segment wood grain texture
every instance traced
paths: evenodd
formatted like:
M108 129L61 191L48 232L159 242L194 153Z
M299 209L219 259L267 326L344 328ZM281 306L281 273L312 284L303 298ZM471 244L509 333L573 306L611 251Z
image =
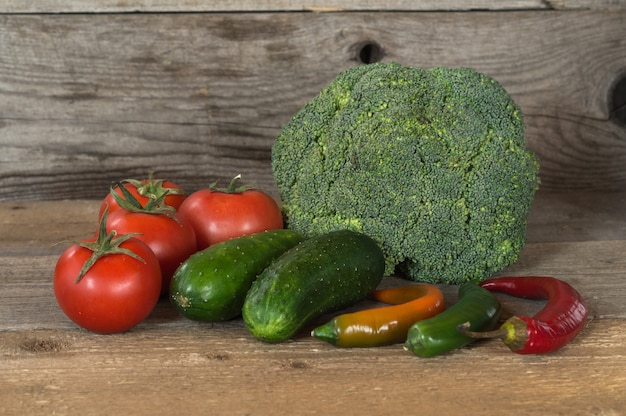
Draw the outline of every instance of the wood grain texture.
M626 240L626 192L553 192L539 191L536 195L527 220L527 241L531 243L576 242L614 240ZM10 201L0 202L0 255L9 256L34 256L59 254L65 247L64 242L85 238L95 231L100 200L64 200L60 201ZM101 191L103 198L108 189L104 187Z
M584 241L619 240L626 238L626 192L563 192L555 193L540 191L535 196L527 221L528 225L526 234L528 242L561 242Z
M526 112L528 146L540 156L544 189L575 190L626 190L626 124L612 116L611 94L626 69L626 11L580 11L558 12L529 11L453 13L240 13L0 15L0 200L96 198L112 180L145 175L148 170L177 181L191 191L219 179L225 181L236 174L277 196L269 163L271 145L281 126L340 71L357 64L360 47L373 41L384 50L384 60L417 66L472 66L498 79Z
M619 9L626 8L626 3L622 0L568 0L552 1L530 0L472 0L468 1L440 0L424 0L418 1L404 0L382 1L370 0L363 1L345 0L311 0L307 1L287 0L260 1L240 0L181 0L174 2L159 0L132 0L128 1L112 0L47 0L43 2L26 2L19 0L0 0L0 12L7 13L95 13L162 12L259 12L309 11L316 12L358 11L414 11L459 10L463 11L478 10L517 10L528 9L532 10L603 9Z
M624 356L626 341L624 321L604 320L592 322L571 345L550 356L520 356L512 353L497 341L480 342L445 356L428 359L415 357L397 345L383 348L341 350L307 337L279 345L265 345L253 340L243 331L221 325L189 331L152 329L111 336L100 336L78 331L38 331L27 334L0 332L0 410L4 414L109 414L116 413L178 415L182 414L243 415L301 415L414 414L417 408L421 415L454 414L461 411L465 414L504 415L536 414L549 415L620 415L626 411L623 395L626 381L625 361L605 358Z

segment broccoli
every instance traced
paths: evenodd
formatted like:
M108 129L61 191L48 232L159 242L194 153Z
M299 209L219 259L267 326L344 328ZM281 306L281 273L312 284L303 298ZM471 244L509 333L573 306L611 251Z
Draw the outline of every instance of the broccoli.
M539 182L537 157L525 148L523 114L502 86L490 77L470 68L412 68L391 62L357 66L342 72L282 128L272 148L272 167L288 227L309 237L341 228L366 233L379 243L386 257L386 272L421 282L457 284L466 281L480 281L516 261L525 242L527 216Z

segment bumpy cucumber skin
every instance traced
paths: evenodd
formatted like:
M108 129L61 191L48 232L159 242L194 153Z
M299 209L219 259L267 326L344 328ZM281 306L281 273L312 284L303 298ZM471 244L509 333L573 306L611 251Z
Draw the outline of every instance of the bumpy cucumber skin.
M302 242L305 237L289 229L281 229L262 232L236 238L215 244L190 256L176 271L170 283L170 301L179 313L189 319L208 322L224 321L240 316L246 294L256 277L274 260L284 252Z
M308 239L283 254L261 273L248 292L242 311L244 323L255 338L268 343L276 343L284 341L292 337L311 320L323 314L344 308L363 300L376 289L383 277L385 266L384 256L380 248L374 240L363 234L346 230L341 230L328 233Z

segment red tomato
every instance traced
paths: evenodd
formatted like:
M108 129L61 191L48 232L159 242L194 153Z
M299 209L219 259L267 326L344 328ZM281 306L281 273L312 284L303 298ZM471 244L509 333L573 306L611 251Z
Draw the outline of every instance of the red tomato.
M193 193L181 204L178 213L181 217L187 218L194 228L198 243L198 250L201 250L213 244L243 235L275 229L280 229L284 227L282 214L280 208L270 195L258 190L248 189L240 191L217 191L209 189L203 189Z
M159 299L161 288L161 274L158 260L150 248L138 238L130 238L118 246L132 252L145 261L143 262L126 254L117 253L105 255L99 258L80 280L75 282L84 264L92 255L94 251L76 244L72 245L63 252L56 264L53 283L56 299L63 312L75 323L88 330L100 333L116 333L130 329L145 319L153 309Z
M165 296L169 291L169 284L173 274L180 264L196 251L196 238L194 230L187 220L176 215L171 216L164 214L154 214L139 212L130 212L124 209L119 209L107 215L106 224L106 229L109 233L114 230L119 234L138 233L137 238L145 242L152 250L158 259L162 274L162 288L161 293Z
M180 186L175 183L168 180L162 180L150 178L139 181L137 180L125 180L121 182L127 190L133 195L142 206L146 204L150 198L160 197L163 193L167 192L167 196L165 196L163 203L168 206L178 209L186 197L185 193ZM110 213L120 208L112 193L110 191L102 201L99 212L100 218L108 205ZM112 190L122 197L123 195L118 185Z

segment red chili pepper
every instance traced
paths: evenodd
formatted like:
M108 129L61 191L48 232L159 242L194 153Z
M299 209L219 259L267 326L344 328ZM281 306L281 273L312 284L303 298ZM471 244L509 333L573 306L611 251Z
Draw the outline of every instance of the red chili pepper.
M544 299L548 301L545 307L533 317L519 316L514 316L505 321L498 330L486 332L471 332L461 326L459 330L470 337L481 338L501 338L506 345L514 352L521 354L540 354L553 352L566 344L574 338L585 325L589 313L585 302L581 295L568 283L552 277L529 276L527 277L504 277L485 280L479 285L490 291L500 292L513 296L531 299Z
M314 329L311 334L317 338L339 347L371 347L405 342L409 328L416 322L436 315L445 309L443 293L436 286L429 284L416 284L404 286L377 290L371 295L375 300L389 304L394 306L383 306L340 315L325 324Z

